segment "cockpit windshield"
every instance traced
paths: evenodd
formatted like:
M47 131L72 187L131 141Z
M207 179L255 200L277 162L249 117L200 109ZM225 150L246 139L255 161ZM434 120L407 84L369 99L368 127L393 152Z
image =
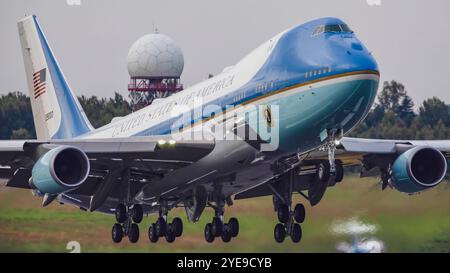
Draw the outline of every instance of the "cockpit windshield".
M316 28L313 33L313 36L318 35L324 33L352 33L353 31L345 24L331 24L329 25L321 25L317 27Z

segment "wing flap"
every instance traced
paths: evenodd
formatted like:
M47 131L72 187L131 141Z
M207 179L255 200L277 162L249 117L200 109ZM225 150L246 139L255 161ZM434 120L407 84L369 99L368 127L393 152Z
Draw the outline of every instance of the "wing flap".
M23 168L18 168L13 174L6 184L6 186L11 187L19 188L30 189L29 183L28 183L31 176L31 170Z

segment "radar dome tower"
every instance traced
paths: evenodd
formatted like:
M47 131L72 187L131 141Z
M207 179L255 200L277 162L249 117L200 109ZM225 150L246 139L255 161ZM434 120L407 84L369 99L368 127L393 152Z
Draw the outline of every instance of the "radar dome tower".
M184 89L180 81L180 76L183 70L184 64L183 54L181 50L170 37L156 32L156 33L146 35L138 39L130 48L127 59L128 67L128 71L131 79L128 88L130 95L133 111L140 109L152 103L154 99L164 98Z

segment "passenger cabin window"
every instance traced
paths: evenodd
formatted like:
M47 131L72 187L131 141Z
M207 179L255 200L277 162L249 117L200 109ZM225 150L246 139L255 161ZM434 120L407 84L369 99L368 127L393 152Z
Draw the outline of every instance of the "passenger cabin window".
M353 31L345 24L332 24L330 25L321 25L317 27L316 28L313 33L313 37L314 36L324 33L353 33Z

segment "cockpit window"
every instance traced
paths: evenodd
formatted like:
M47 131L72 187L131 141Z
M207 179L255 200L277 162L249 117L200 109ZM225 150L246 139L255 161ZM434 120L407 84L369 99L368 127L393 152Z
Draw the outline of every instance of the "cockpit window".
M340 26L343 32L354 32L347 26L349 25L343 24L340 25Z
M318 35L324 33L341 33L348 32L352 33L352 30L345 24L331 24L329 25L321 25L317 27L316 28L313 33L313 36Z
M313 34L314 35L318 35L324 32L325 28L325 26L323 25L319 26L315 29L315 30Z
M341 25L326 25L325 28L325 32L329 32L333 33L333 32L337 33L342 31L341 27L339 26Z

